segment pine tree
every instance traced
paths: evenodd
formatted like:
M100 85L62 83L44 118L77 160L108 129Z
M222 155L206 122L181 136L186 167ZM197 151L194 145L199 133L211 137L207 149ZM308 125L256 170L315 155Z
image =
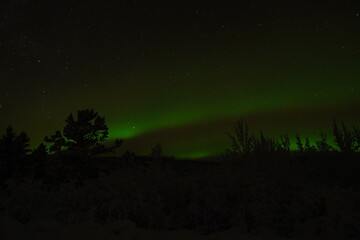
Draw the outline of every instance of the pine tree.
M44 141L50 144L52 144L49 149L50 152L53 153L61 153L62 151L66 147L66 143L65 139L60 131L56 131L54 135L52 135L49 137L46 136L44 139Z
M341 122L342 128L342 129L339 128L335 120L333 122L333 134L335 138L334 139L335 144L336 144L341 152L346 152L344 153L353 152L356 150L355 144L355 140L356 140L353 133L345 126L344 122Z
M22 131L17 137L15 132L11 126L7 126L6 132L0 140L0 156L3 158L20 158L25 156L30 150L28 149L29 147L29 139L26 133Z
M304 151L304 146L301 139L300 135L297 133L296 136L296 144L299 151L302 152Z
M8 126L5 133L0 140L0 175L2 175L2 180L3 180L12 175L14 171L18 171L21 166L23 160L30 151L29 148L29 139L26 133L22 131L18 136L12 127Z
M63 132L67 140L68 147L72 150L88 148L94 146L100 142L105 140L108 136L108 128L105 123L105 118L100 116L92 109L87 109L83 110L79 110L77 113L77 117L76 121L71 113L66 120L66 125Z
M52 144L49 151L59 153L63 152L70 153L77 153L83 155L90 156L103 153L110 152L121 146L123 140L116 140L114 146L108 148L101 144L101 142L105 141L109 135L107 126L104 117L99 116L99 114L92 109L78 110L77 113L76 120L71 113L65 120L66 124L62 133L58 131L50 137L45 137L45 141Z
M332 148L327 142L327 137L325 133L323 132L320 133L321 139L317 141L316 142L317 150L320 152L328 152L332 150Z

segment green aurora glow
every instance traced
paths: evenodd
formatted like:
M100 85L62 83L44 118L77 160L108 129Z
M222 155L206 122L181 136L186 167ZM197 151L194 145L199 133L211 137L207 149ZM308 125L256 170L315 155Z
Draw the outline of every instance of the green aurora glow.
M165 154L183 158L198 158L220 154L229 144L225 132L231 132L236 120L246 119L253 133L257 134L262 129L266 134L276 137L287 132L293 140L296 132L315 141L320 130L331 134L332 119L343 120L349 125L360 125L360 19L353 4L336 2L324 4L308 3L257 1L250 5L241 0L231 4L219 1L191 1L165 4L148 1L101 1L88 7L76 4L56 6L56 1L38 5L12 6L14 16L4 22L3 29L5 37L2 41L0 103L0 128L4 129L10 123L17 131L25 130L31 138L31 146L35 147L47 136L62 128L68 114L84 108L94 108L100 115L105 116L110 132L110 140L124 138L123 152L128 149L139 154L149 154L151 147L158 142L163 145ZM67 17L67 7L73 9L74 16Z

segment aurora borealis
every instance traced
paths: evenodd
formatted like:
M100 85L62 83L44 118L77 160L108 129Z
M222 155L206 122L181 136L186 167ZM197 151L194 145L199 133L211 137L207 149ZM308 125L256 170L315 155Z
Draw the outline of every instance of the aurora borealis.
M270 135L288 134L292 137L297 133L315 138L318 131L330 131L333 117L350 124L360 124L360 5L355 1L271 1L260 0L250 1L218 1L214 0L174 1L76 1L69 3L42 0L30 1L7 0L0 3L0 52L1 56L0 77L0 128L4 129L10 123L17 131L24 130L30 135L32 147L38 145L44 137L63 127L66 116L71 112L85 108L93 108L105 117L110 131L110 138L124 138L123 150L130 149L139 154L148 154L152 146L158 142L162 144L166 154L182 158L195 158L220 154L229 144L225 134L239 118L248 120L250 129L255 133L262 129Z

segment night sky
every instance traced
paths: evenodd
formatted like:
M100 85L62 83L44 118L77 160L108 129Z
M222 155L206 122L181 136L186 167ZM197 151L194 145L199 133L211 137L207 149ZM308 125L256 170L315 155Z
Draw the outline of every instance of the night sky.
M65 118L72 112L86 108L93 108L107 119L111 139L124 138L124 149L129 149L139 154L147 154L157 142L163 145L165 154L191 158L197 158L218 154L230 144L224 132L229 131L238 119L245 119L255 134L261 129L272 137L286 132L293 138L296 132L316 139L319 130L330 132L333 117L350 124L360 124L360 1L288 1L254 0L250 1L202 0L173 1L165 0L152 1L102 0L75 1L23 0L1 0L0 8L0 133L10 124L18 131L25 130L30 137L32 146L38 145L45 136L63 128Z

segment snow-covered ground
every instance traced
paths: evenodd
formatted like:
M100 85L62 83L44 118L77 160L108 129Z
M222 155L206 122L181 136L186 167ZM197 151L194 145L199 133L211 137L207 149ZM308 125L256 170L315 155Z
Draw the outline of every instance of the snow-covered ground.
M159 231L137 228L130 221L122 221L114 222L105 226L90 222L74 225L63 226L55 222L38 222L27 225L23 225L9 217L1 216L0 219L0 240L73 240L71 239L78 240L84 239L89 240L165 240L191 240L195 239L210 240L279 240L287 238L274 237L263 237L247 235L243 235L238 229L232 229L228 231L213 234L205 236L195 232L187 230L165 231Z

